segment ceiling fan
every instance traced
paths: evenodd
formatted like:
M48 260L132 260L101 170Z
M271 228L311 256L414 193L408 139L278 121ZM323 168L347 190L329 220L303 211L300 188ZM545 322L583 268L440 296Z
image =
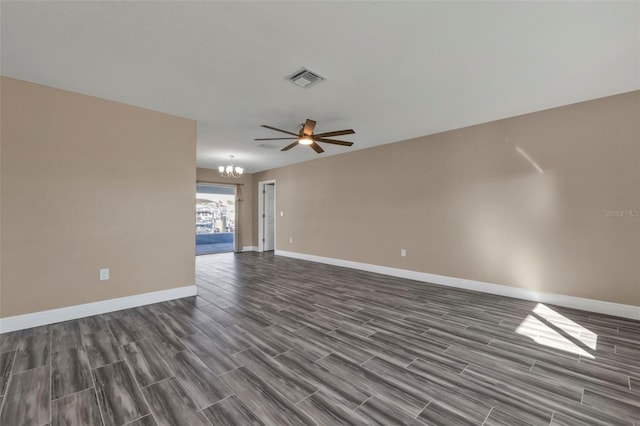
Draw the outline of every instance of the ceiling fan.
M354 130L350 129L315 134L313 133L316 123L317 122L313 120L307 119L305 123L300 125L300 129L298 134L266 125L260 125L262 127L291 135L295 137L277 138L261 138L255 139L256 141L273 140L294 140L296 141L280 150L282 151L286 151L299 144L310 146L313 149L319 154L325 151L324 149L318 145L319 142L345 146L353 146L352 142L330 139L326 139L329 137L352 134L356 134Z

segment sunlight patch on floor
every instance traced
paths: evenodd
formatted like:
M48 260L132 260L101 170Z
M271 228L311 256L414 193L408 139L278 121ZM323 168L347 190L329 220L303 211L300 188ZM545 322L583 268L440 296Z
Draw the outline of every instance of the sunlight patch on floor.
M589 330L543 304L539 303L517 328L516 333L529 337L537 343L546 346L594 359L594 356L584 348L588 348L595 351L597 346L597 335Z

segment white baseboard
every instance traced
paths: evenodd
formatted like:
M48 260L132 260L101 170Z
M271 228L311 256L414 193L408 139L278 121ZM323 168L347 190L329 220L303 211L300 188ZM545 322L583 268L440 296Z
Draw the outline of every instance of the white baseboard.
M185 297L194 296L198 293L195 285L188 286L130 296L77 305L61 308L8 317L0 318L0 334L12 331L50 324L100 314L156 303Z
M567 307L582 310L638 320L640 320L640 307L597 300L557 294L540 292L526 289L433 274L339 259L280 250L276 250L274 254L282 256L355 269L424 282L515 298Z
M241 250L241 252L248 252L253 251L257 252L258 251L258 247L256 246L243 246Z

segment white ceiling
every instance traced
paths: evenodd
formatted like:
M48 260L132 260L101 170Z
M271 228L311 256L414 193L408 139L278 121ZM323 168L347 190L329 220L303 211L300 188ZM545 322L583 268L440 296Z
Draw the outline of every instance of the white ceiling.
M277 137L277 133L259 127L260 123L295 131L306 118L318 120L317 133L353 127L357 134L342 138L356 143L352 148L325 146L326 156L614 94L640 89L640 2L180 2L1 2L1 71L3 75L187 117L198 121L198 166L215 168L233 154L238 163L253 172L320 157L307 147L297 147L287 152L259 148L252 138ZM284 78L304 65L324 75L328 80L310 89L298 88ZM275 142L279 149L288 142Z

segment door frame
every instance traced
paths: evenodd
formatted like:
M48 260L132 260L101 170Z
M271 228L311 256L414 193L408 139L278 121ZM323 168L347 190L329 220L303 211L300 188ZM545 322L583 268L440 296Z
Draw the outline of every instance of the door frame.
M276 179L263 181L258 182L258 252L264 252L264 241L263 243L264 235L264 197L265 185L272 184L274 185L274 253L275 252L277 245L276 231L277 227L277 188Z
M241 251L240 240L239 236L241 231L239 224L239 217L240 209L238 197L238 186L235 184L225 183L221 183L209 181L196 181L196 199L197 197L197 189L198 185L210 186L225 187L233 188L234 208L235 212L234 217L234 228L233 237L234 239L232 252L236 253Z

